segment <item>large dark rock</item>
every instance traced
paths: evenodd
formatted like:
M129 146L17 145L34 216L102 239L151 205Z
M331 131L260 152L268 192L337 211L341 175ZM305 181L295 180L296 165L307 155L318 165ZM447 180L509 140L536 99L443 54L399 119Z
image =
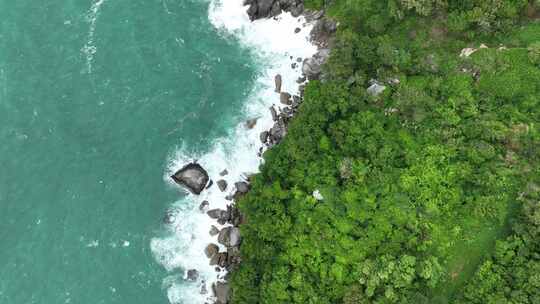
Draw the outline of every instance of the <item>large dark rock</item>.
M304 15L306 19L306 21L310 22L321 19L324 15L324 11L317 11L309 10L305 10L304 13Z
M235 227L224 227L220 232L218 236L218 242L223 245L227 247L234 247L239 245L241 240L239 228Z
M240 248L238 247L228 247L227 250L228 260L228 264L231 265L239 264L241 261Z
M224 180L219 180L217 183L218 187L220 190L222 192L226 190L228 185L226 181Z
M236 182L235 185L235 189L236 187L237 191L243 194L247 193L249 190L249 184L248 184L245 182Z
M263 144L267 142L265 141L267 141L269 132L268 131L264 131L260 133L260 140Z
M216 209L212 209L207 212L208 216L214 219L217 219L218 223L222 224L222 225L229 221L230 217L230 213L228 210Z
M252 0L249 8L247 12L250 19L250 20L254 20L259 19L272 17L272 10L274 6L275 0ZM274 10L274 14L276 13Z
M167 224L173 224L176 220L176 212L169 210L165 215L163 219L163 222Z
M251 20L261 19L266 18L274 17L280 14L283 10L291 13L295 17L299 17L304 11L304 6L302 0L246 0L243 5L250 5L247 12Z
M229 302L230 298L230 288L228 283L226 282L218 282L214 284L213 284L212 288L215 296L217 300L216 299L216 304L226 304Z
M209 233L212 236L218 235L219 234L219 230L216 226L212 225L210 230Z
M221 252L212 256L212 257L210 260L209 265L214 266L226 267L227 265L227 253L225 252Z
M273 121L277 121L278 120L278 116L277 112L273 106L269 108L271 113L272 119Z
M270 129L269 134L270 143L272 144L276 144L280 142L285 136L287 132L287 130L285 122L281 119L274 124L274 126Z
M280 101L282 104L289 105L291 104L291 94L290 94L286 92L281 92L280 95Z
M205 255L209 258L211 258L215 256L219 251L219 247L215 244L209 244L205 249Z
M320 77L322 70L322 66L328 58L330 54L330 49L321 49L311 58L305 59L303 63L302 70L303 74L307 76L307 78L311 80L316 79Z
M293 7L290 9L290 13L291 13L293 17L299 17L304 11L304 5L302 4L298 4L297 6Z
M275 81L275 91L276 93L280 93L281 92L282 82L282 76L279 74L277 74L274 79Z
M330 40L334 35L337 30L337 22L327 18L323 18L318 20L310 33L311 39L316 44L321 47L327 47L330 42Z
M190 163L179 170L173 175L171 177L175 182L185 187L193 193L198 195L203 191L205 187L209 180L208 174L205 169L196 163Z

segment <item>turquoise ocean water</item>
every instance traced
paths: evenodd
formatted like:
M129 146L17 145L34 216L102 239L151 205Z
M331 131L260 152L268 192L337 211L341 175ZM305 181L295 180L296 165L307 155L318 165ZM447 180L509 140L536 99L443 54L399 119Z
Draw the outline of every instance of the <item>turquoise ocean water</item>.
M15 0L0 0L0 304L59 303L94 304L107 303L168 303L163 279L168 273L154 258L148 243L164 229L161 220L166 209L183 194L163 181L168 158L180 145L196 153L205 153L216 138L223 136L241 119L238 109L246 100L257 74L251 54L232 38L224 39L208 21L208 2L186 0Z

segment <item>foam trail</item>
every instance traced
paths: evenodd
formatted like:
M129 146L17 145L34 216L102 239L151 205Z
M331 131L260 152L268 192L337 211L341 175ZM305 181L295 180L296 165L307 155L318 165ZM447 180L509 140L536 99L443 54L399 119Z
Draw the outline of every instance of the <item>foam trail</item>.
M261 159L256 155L260 147L259 133L269 129L273 123L268 109L272 104L279 105L279 95L274 92L274 76L279 73L283 79L282 90L292 94L297 93L296 79L301 75L300 68L292 69L291 64L298 58L308 58L316 52L316 47L310 43L308 37L312 27L302 18L295 18L288 14L282 14L276 20L270 19L250 22L242 4L243 0L214 0L209 5L209 21L226 37L238 38L244 46L254 50L264 68L251 94L247 99L242 112L245 116L231 132L229 136L217 140L208 152L202 155L193 155L181 147L169 160L170 164L163 178L171 184L169 176L188 162L195 159L206 169L214 181L220 179L219 172L226 168L230 173L223 178L229 183L228 192L221 193L216 185L205 191L199 196L189 195L174 205L177 215L174 222L170 227L170 236L152 239L150 246L155 258L172 274L163 281L170 302L176 304L185 303L196 304L214 300L211 296L211 284L224 277L225 273L217 273L204 254L204 248L210 243L217 243L216 237L208 235L211 224L221 228L217 222L198 210L200 202L207 199L210 203L210 209L217 208L225 209L228 202L225 197L232 189L234 182L244 179L246 174L257 172ZM188 282L178 273L178 269L197 269L200 274L198 282ZM244 126L244 120L254 117L260 117L255 127L248 131ZM205 281L208 293L201 294L202 285L201 280ZM303 29L297 34L293 33L296 27Z
M92 71L92 64L94 56L97 52L97 48L94 43L94 39L97 19L98 19L100 9L102 5L106 0L98 0L94 1L87 14L86 18L90 25L86 44L82 47L81 52L85 54L86 58L87 68L87 72L89 75Z

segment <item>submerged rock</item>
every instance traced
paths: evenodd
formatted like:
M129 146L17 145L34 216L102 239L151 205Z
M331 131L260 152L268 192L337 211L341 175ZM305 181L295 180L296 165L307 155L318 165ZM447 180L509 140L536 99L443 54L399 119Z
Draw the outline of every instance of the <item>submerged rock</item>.
M191 281L195 281L197 280L199 276L199 272L195 269L191 269L187 271L187 280Z
M247 129L251 129L255 127L256 124L258 119L256 118L252 119L250 119L245 122L245 126Z
M209 180L208 174L204 168L196 163L190 163L179 170L173 175L170 177L177 183L185 187L190 191L195 194L200 194L204 189Z
M176 213L172 211L167 211L163 219L163 222L167 224L173 224L176 220Z

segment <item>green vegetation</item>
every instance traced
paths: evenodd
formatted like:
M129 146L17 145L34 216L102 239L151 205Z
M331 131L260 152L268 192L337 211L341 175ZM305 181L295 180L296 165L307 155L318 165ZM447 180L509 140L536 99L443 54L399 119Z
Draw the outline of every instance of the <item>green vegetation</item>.
M332 55L325 67L325 81L311 81L306 89L304 102L284 141L264 154L266 163L252 180L253 190L238 204L248 221L243 225L242 264L233 274L233 303L367 303L540 303L540 25L538 21L540 3L525 0L335 0L326 9L340 24ZM387 86L382 94L374 97L366 92L372 78ZM467 47L479 48L471 56L460 56L461 50ZM307 5L321 7L326 1L310 0ZM317 201L311 193L319 191L325 199Z

